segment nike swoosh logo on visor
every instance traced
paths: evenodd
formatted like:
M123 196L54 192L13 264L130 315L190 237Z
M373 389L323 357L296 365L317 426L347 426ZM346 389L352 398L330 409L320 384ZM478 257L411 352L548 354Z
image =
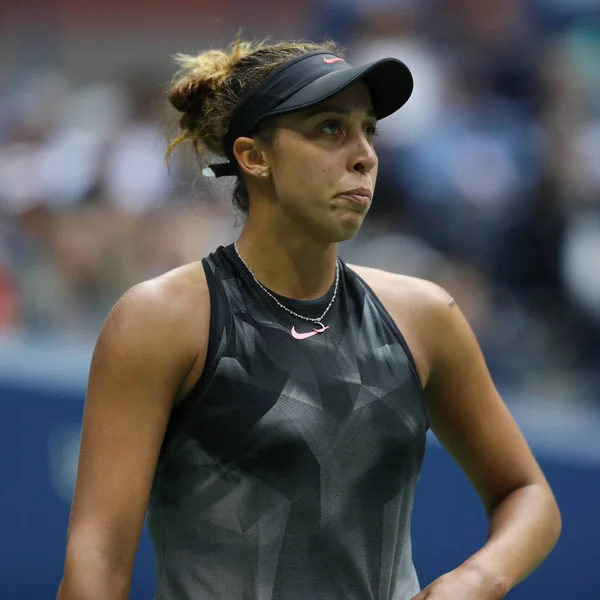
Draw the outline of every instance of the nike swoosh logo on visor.
M322 330L314 330L310 332L302 333L300 333L295 330L295 326L293 326L291 332L293 338L300 340L306 339L318 334L325 330L329 328L329 326L327 326Z
M326 64L330 64L334 63L338 61L344 61L344 59L339 57L331 58L324 57L323 60Z

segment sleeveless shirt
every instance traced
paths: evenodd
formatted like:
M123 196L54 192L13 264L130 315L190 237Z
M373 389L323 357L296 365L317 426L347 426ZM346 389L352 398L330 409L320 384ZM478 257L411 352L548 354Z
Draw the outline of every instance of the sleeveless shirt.
M154 600L410 600L420 589L412 558L410 527L414 493L424 455L429 416L413 359L398 327L370 287L338 257L340 272L337 296L323 321L328 330L304 339L294 339L290 330L312 331L313 325L286 312L259 288L231 246L221 247L203 260L211 302L208 353L203 374L192 392L171 414L157 466L147 512L147 523L154 549L158 584ZM319 317L332 297L333 289L317 300L301 301L277 297L285 306L305 316Z

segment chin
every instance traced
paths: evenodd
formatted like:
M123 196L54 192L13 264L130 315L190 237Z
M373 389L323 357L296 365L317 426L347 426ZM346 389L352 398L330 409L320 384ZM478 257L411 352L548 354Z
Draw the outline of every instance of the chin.
M329 214L318 220L313 217L310 221L305 222L305 230L308 235L320 243L329 244L343 242L348 240L355 236L359 231L366 215L367 211L358 212L351 210L344 210L342 211L338 209L330 212Z
M362 219L359 223L338 223L329 227L321 227L317 230L313 229L312 236L315 241L325 244L340 243L348 240L355 236L358 232L362 223Z
M343 217L332 232L332 237L336 238L331 241L340 242L347 241L356 235L359 231L364 220L364 214L353 213L352 215L344 215Z

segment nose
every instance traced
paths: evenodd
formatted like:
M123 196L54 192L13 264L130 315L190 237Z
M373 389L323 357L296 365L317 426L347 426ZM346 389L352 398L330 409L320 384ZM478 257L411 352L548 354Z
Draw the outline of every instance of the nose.
M364 174L368 173L378 165L378 158L373 146L372 141L362 131L361 134L356 136L352 151L350 157L349 166L351 170Z

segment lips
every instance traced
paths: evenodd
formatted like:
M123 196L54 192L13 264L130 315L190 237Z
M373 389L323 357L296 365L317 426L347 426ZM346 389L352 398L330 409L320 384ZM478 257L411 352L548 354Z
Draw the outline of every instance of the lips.
M350 198L355 201L363 205L368 205L372 198L372 193L370 189L366 188L356 188L351 190L345 191L338 195Z

